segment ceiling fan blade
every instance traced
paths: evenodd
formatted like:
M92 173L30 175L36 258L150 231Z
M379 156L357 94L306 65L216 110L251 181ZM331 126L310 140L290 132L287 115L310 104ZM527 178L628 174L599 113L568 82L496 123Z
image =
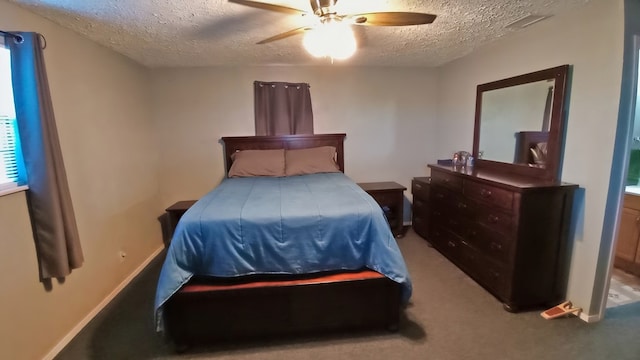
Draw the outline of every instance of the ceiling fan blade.
M368 13L349 15L350 18L354 19L354 23L358 25L373 26L400 26L413 25L430 24L435 20L436 15L424 13L406 12L375 12L373 13Z
M263 44L279 40L296 35L300 34L312 28L306 26L298 28L270 37L259 42L256 44Z
M228 2L239 4L260 9L274 11L291 14L305 14L308 12L302 10L285 6L266 3L256 1L244 0L228 0Z

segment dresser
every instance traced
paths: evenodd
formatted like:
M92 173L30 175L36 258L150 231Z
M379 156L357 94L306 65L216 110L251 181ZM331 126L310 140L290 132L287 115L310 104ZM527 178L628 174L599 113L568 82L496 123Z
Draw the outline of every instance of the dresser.
M436 165L429 165L431 172L427 203L413 207L420 221L426 210L428 226L418 225L416 232L424 237L425 230L427 240L440 252L502 302L506 311L516 311L533 308L553 306L563 300L567 273L567 245L574 191L578 185L541 180L489 170ZM424 201L420 194L417 199ZM414 181L414 198L416 190Z
M413 197L412 210L412 228L417 234L426 239L428 234L429 206L428 208L429 200L431 177L416 177L412 179L412 184L411 189Z

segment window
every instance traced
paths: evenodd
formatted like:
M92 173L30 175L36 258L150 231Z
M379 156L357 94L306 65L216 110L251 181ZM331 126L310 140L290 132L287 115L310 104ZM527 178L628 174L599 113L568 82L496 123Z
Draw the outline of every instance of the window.
M24 180L22 168L22 160L20 150L18 134L15 111L11 78L11 72L10 51L4 45L1 37L0 39L0 191L15 187Z

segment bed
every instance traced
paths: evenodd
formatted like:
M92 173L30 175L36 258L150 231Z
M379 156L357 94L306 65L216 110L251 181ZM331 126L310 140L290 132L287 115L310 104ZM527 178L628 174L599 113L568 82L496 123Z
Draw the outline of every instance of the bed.
M378 328L397 329L400 307L411 297L411 282L403 258L380 208L375 201L344 174L344 134L222 137L227 174L232 175L241 155L252 153L282 153L287 155L287 176L251 176L227 177L217 187L197 201L181 218L174 234L159 278L155 304L157 330L164 333L180 347L223 340L276 336L293 333ZM289 164L293 170L297 155L320 149L331 148L331 161L336 170L331 172L289 173ZM307 161L306 155L298 158Z

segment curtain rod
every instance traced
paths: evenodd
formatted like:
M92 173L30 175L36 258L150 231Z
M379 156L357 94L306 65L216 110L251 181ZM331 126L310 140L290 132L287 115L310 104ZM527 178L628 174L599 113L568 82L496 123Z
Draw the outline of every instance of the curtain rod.
M8 32L0 30L0 33L4 35L4 36L8 36L14 38L14 41L18 42L16 43L21 43L25 40L24 39L21 35Z

